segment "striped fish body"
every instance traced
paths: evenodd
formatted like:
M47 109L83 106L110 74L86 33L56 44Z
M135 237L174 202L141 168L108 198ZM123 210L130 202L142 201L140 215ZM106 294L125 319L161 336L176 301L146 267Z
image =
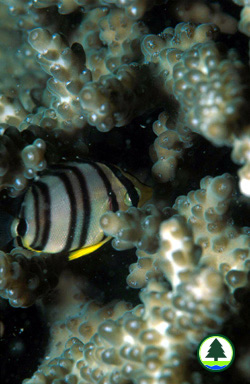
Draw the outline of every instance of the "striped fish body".
M20 219L26 222L25 233L19 235L24 246L29 249L51 253L69 252L92 246L103 241L104 235L100 227L100 218L107 210L125 210L129 207L125 202L125 196L128 195L131 201L131 205L137 206L141 200L138 192L143 186L149 193L149 188L144 186L135 179L121 172L118 168L100 163L84 162L73 162L54 166L45 174L35 181L27 191L24 198L20 212Z

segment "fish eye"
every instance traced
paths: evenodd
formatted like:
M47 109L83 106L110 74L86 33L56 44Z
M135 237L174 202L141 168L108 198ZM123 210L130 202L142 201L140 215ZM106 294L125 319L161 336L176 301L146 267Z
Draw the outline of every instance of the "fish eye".
M23 237L26 233L28 228L27 221L25 219L21 218L17 227L17 232L19 236Z
M133 206L132 201L128 193L129 192L126 192L124 198L124 203L129 207ZM140 200L141 194L141 193L139 189L137 188L135 188L137 193L139 197Z

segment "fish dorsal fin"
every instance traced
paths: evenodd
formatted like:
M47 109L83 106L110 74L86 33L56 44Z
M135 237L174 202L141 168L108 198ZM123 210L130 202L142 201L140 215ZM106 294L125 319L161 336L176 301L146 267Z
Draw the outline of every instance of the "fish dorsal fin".
M81 257L89 254L97 250L98 249L111 239L111 237L109 236L102 241L96 244L86 247L79 249L75 251L72 251L69 256L69 261L74 260Z

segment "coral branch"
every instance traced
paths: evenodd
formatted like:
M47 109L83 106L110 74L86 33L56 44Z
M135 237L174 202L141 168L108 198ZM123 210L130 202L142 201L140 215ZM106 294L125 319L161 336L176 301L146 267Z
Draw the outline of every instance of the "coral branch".
M249 57L249 0L217 1L193 0L0 0L0 233L2 248L0 252L0 334L8 348L3 354L3 382L18 384L26 377L23 384L174 384L193 383L215 384L216 378L197 368L194 360L198 343L209 334L220 331L235 342L236 360L225 380L230 384L247 381L249 348L242 339L249 333L249 286L250 248L248 220L250 186ZM69 261L69 252L51 255L16 247L20 242L18 237L5 244L12 223L11 233L22 215L21 206L28 210L36 228L36 237L41 239L41 248L46 246L45 237L59 242L58 229L68 224L68 245L73 237L80 240L78 247L85 237L90 245L83 253L99 248L79 259ZM48 336L39 332L36 340L26 340L23 349L19 340L26 337L26 327L33 324L28 318L38 304L43 325L50 328ZM51 175L51 169L61 169L48 187L48 195L42 199L31 193L34 204L26 204L25 193L41 187L44 174ZM70 162L87 161L88 176L71 167ZM103 246L98 248L94 234L103 230L107 237ZM144 198L142 193L152 188L152 198L143 205L135 205ZM58 205L53 197L57 190L67 199ZM25 223L21 221L17 233L25 231ZM98 221L95 214L100 209L105 213ZM131 207L126 211L115 210L123 205ZM64 222L57 223L58 217L68 217ZM42 358L42 347L47 342L46 352ZM107 164L99 170L97 163ZM46 236L42 235L41 228L46 228ZM105 192L105 201L98 199ZM65 166L69 176L64 178ZM140 191L135 180L140 180Z
M43 296L56 286L58 282L58 276L63 264L54 258L40 257L35 256L33 252L28 251L21 248L14 248L9 255L0 252L0 293L1 297L8 299L10 304L15 307L26 307L31 305L38 299Z

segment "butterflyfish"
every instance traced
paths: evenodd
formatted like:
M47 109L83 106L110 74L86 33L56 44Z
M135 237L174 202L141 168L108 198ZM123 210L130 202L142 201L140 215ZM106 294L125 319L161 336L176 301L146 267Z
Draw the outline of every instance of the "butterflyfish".
M124 172L115 166L98 162L83 161L63 163L52 166L30 185L24 195L17 218L14 218L10 226L12 237L16 237L20 240L23 247L37 252L54 253L68 253L70 261L93 252L107 242L110 238L105 236L100 226L100 218L107 211L127 210L129 206L139 207L151 198L152 192L151 188L141 183L134 177Z

